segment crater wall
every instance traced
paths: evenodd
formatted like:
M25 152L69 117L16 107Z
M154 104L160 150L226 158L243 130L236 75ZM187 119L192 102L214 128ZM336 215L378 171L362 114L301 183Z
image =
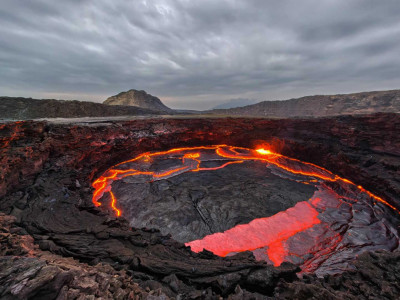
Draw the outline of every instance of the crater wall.
M266 144L276 152L319 165L364 187L400 209L400 185L398 181L400 161L400 116L396 114L376 114L354 117L350 116L318 119L283 119L279 120L232 118L191 118L147 119L118 122L109 121L62 124L30 121L5 123L0 125L0 210L14 218L14 222L22 236L29 235L40 249L58 256L76 258L74 264L109 265L114 269L127 271L130 277L142 287L157 290L169 297L181 295L186 299L236 295L239 299L255 297L282 297L296 290L322 297L331 293L339 286L352 295L382 296L383 290L392 296L399 292L395 284L399 268L396 263L398 254L372 254L364 255L339 277L299 279L296 275L300 270L287 262L276 268L264 262L256 261L252 255L246 252L227 258L218 257L209 252L194 253L187 247L153 229L132 229L124 219L118 218L93 205L91 183L109 167L147 151L166 150L177 147L225 144L250 148ZM55 294L61 293L61 288L73 291L72 280L66 277L62 284L52 285ZM374 278L364 278L365 267L377 276L386 277L387 281L371 284ZM354 280L368 282L369 289L347 289L355 286ZM321 284L322 279L328 282L325 287ZM386 269L380 268L383 260ZM32 295L40 291L30 290ZM1 259L12 259L6 255ZM36 284L37 290L42 285Z

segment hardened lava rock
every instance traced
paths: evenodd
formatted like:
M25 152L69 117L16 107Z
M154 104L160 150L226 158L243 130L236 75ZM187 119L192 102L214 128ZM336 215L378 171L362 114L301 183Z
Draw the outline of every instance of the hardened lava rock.
M16 220L11 227L1 225L1 259L0 277L1 295L4 299L51 298L68 299L63 292L71 293L71 298L81 296L128 299L143 294L143 298L165 297L188 299L295 299L314 298L339 299L398 299L399 252L370 251L360 255L340 273L319 278L314 274L297 277L300 269L293 264L284 263L278 268L254 258L253 254L246 252L230 257L222 258L207 252L193 253L183 244L150 228L132 228L126 220L115 217L114 211L93 206L91 183L113 165L148 151L160 151L185 146L226 144L253 148L261 142L269 143L279 153L321 166L364 187L399 208L400 186L398 182L400 159L399 115L393 114L379 114L367 116L296 120L239 119L153 119L122 122L102 122L63 124L29 121L0 124L0 211ZM369 211L352 207L343 217L374 221L376 217ZM39 248L32 252L25 245L28 238ZM104 293L97 294L97 284ZM335 228L340 228L343 224L337 223ZM399 226L390 220L398 231ZM50 279L46 274L54 274Z

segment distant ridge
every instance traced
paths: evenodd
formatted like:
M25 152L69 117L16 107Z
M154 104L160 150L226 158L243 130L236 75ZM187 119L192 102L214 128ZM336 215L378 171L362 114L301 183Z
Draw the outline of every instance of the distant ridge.
M41 100L29 98L15 97L0 97L0 119L20 120L46 118L68 118L91 117L127 116L159 114L161 112L142 108L126 106L110 106L99 103L80 101L75 100L71 101L50 99L43 99Z
M133 106L163 112L169 113L173 110L163 104L160 99L147 93L143 90L139 90L131 89L131 90L124 92L118 94L110 97L103 102L103 104L108 105L114 105Z
M400 113L400 90L390 90L388 91L379 91L355 93L351 94L323 95L308 96L295 99L276 101L264 101L256 104L240 107L228 109L219 109L208 111L208 113L215 114L262 117L277 117L281 118L290 117L316 117L357 114L366 114L380 112L389 112Z
M347 94L307 96L302 98L278 101L265 101L251 105L228 109L218 109L207 111L172 110L164 105L158 98L141 91L136 91L145 98L144 103L153 109L145 108L143 103L135 102L143 107L112 104L108 105L97 103L74 100L70 101L50 99L37 99L17 97L0 97L0 119L18 120L56 118L104 117L149 115L172 114L182 114L219 115L253 117L281 118L312 117L320 117L329 116L367 114L381 112L400 113L400 90L390 90ZM114 99L129 98L129 91L121 93L106 100L110 102Z
M242 98L234 98L236 99L231 99L212 108L213 109L227 109L241 107L251 105L260 102L254 99Z

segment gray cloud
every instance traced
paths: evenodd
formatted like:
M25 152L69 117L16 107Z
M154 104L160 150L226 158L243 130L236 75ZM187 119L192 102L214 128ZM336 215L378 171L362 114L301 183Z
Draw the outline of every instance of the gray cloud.
M400 6L397 0L376 1L370 0L285 1L247 0L224 0L180 1L154 0L150 1L104 0L91 1L85 0L62 1L40 0L33 1L13 0L0 0L0 94L100 101L111 95L130 88L143 89L158 96L172 107L207 109L230 99L240 98L264 100L281 99L317 93L330 93L399 88L400 52Z

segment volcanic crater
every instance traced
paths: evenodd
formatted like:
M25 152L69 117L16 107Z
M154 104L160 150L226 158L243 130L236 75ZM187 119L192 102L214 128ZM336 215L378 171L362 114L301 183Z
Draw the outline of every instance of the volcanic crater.
M399 273L399 197L398 168L400 164L399 116L395 114L377 114L365 116L316 119L285 119L279 120L228 118L192 118L150 119L127 121L103 121L63 124L30 121L5 123L0 127L2 136L1 211L15 218L14 223L24 236L30 236L39 247L30 249L28 255L40 261L44 251L60 257L73 257L76 265L89 264L96 268L104 264L125 272L144 289L158 290L168 297L200 298L225 297L254 298L291 298L300 290L322 296L335 290L335 295L373 296L394 295L399 292L392 277ZM59 295L63 286L72 286L74 281L64 274L66 269L58 271L65 276L45 288L26 291L27 295ZM363 289L363 281L367 287L374 276L386 278L372 288ZM371 278L365 278L365 269L369 269Z
M184 243L197 253L206 249L222 257L244 251L252 251L257 260L264 260L277 266L286 261L300 265L305 272L313 272L321 276L340 272L363 251L378 249L392 251L398 249L399 239L395 223L398 210L380 197L349 181L313 164L302 162L259 147L255 150L225 145L195 147L171 149L167 151L143 154L109 169L92 184L94 188L93 203L99 207L105 202L117 216L123 216L130 221L130 225L136 228L146 227L159 229L162 234L172 234L172 238Z

